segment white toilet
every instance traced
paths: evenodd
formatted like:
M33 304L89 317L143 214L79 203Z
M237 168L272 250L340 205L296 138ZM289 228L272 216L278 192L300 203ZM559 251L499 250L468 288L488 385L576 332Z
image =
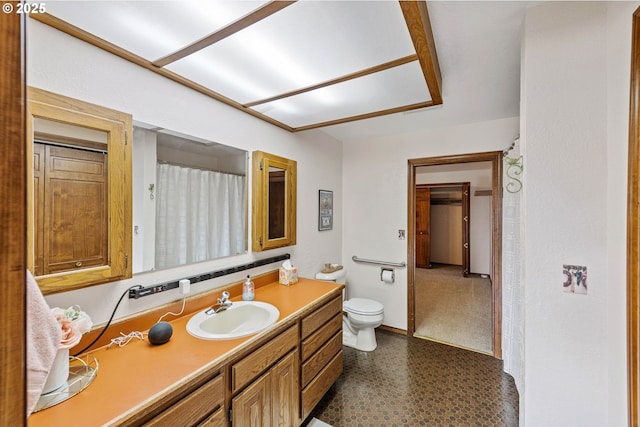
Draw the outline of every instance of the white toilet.
M343 311L347 314L343 316L343 345L363 351L373 351L377 347L377 343L375 335L375 328L381 325L384 317L384 308L382 304L374 300L362 298L354 298L347 300L343 300ZM346 271L344 268L331 273L324 273L320 272L316 274L316 280L333 281L344 284L346 283Z

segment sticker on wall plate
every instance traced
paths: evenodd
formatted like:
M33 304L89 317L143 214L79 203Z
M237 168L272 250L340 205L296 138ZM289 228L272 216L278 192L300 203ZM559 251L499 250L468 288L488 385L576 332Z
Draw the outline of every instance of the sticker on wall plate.
M563 265L563 291L568 293L587 294L587 266L571 265Z

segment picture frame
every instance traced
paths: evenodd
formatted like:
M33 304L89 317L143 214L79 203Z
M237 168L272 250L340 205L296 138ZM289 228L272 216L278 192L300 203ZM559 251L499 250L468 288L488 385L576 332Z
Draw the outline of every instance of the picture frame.
M319 201L318 230L321 231L332 230L333 226L333 192L328 190L319 190Z

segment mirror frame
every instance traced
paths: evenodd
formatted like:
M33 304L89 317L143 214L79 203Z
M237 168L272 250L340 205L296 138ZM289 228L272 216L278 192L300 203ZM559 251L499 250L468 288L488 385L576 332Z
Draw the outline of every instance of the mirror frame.
M28 214L27 237L27 267L34 272L35 247L34 234L35 221L34 190L33 176L34 170L33 154L34 134L34 118L40 118L103 131L108 133L108 176L107 180L108 196L108 233L107 264L100 266L39 276L36 279L44 295L115 281L132 277L132 264L130 257L132 246L132 189L131 185L132 165L132 146L129 142L132 131L132 116L128 114L32 87L27 87L27 210Z
M252 251L257 252L282 247L296 245L296 212L297 200L296 196L297 190L297 162L286 158L260 151L253 151L252 159ZM269 167L285 170L285 218L284 237L269 239Z

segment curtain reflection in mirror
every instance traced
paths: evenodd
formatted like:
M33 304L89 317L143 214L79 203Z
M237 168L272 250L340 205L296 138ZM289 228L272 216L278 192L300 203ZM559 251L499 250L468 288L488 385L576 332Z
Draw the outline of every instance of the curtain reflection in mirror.
M244 253L245 249L245 177L236 175L158 163L157 168L156 197L156 268L160 269L195 262Z

